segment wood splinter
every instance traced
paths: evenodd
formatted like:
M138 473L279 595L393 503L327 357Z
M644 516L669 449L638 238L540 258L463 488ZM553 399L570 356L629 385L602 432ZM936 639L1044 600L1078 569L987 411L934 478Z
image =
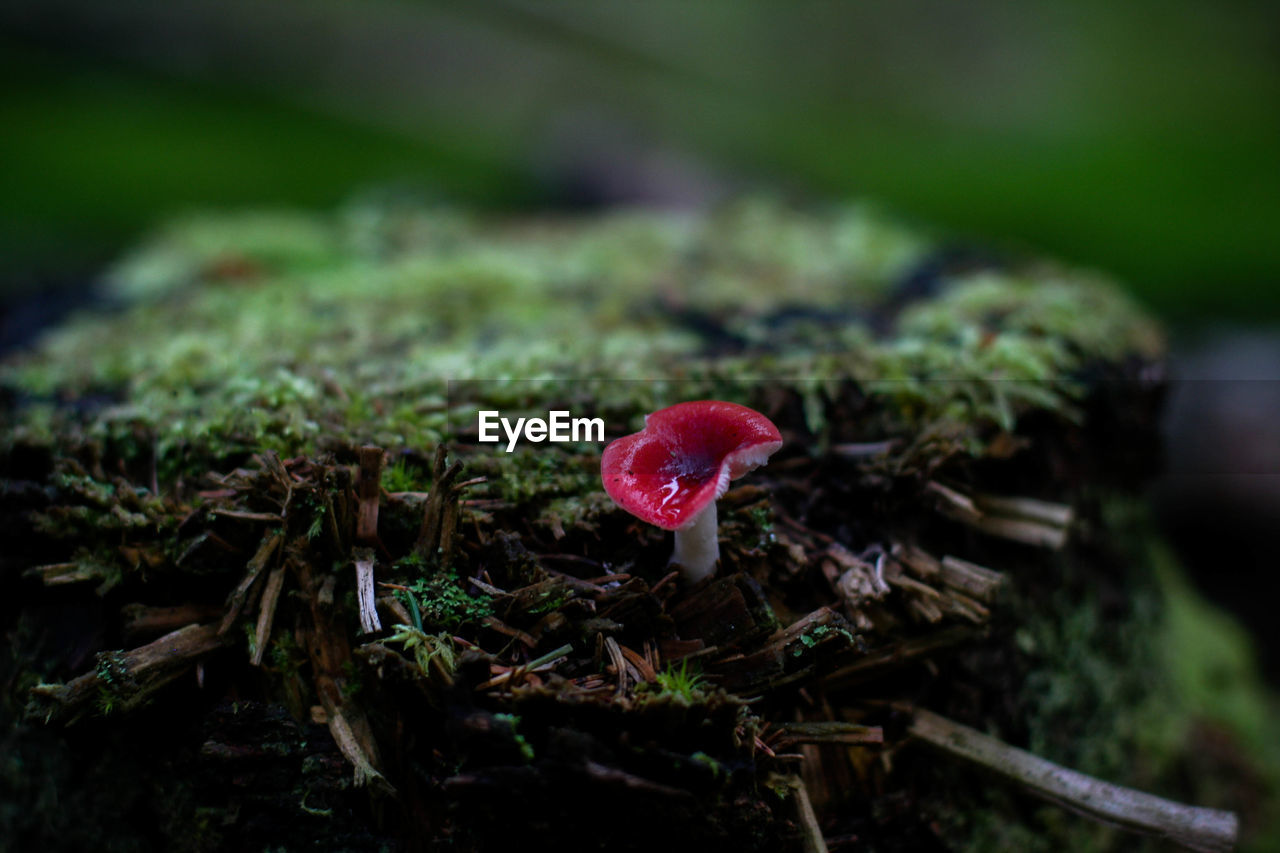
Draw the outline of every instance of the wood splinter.
M935 481L930 481L925 489L938 499L938 509L944 515L990 535L1058 551L1065 546L1074 517L1071 507L1030 498L983 495L970 496Z
M357 578L357 594L360 624L363 633L379 632L382 628L376 609L376 598L374 588L374 550L372 546L377 540L377 527L381 487L381 476L384 455L381 447L364 446L359 449L359 473L357 483L358 510L356 539L363 547L353 549Z
M450 551L457 518L456 490L453 484L462 469L461 462L456 460L451 464L446 465L446 451L444 445L438 445L433 464L433 482L424 507L423 521L414 550L417 555L429 559L441 554L446 560Z
M1143 792L1106 782L1058 765L926 710L912 709L913 718L907 732L913 737L951 756L958 757L1023 786L1033 794L1097 820L1125 829L1159 837L1193 850L1220 853L1234 849L1238 833L1238 817L1232 812L1184 805Z
M827 853L828 849L826 844L810 797L804 783L798 775L783 776L776 773L770 780L779 786L790 789L794 794L797 813L796 815L801 831L802 848L805 853Z

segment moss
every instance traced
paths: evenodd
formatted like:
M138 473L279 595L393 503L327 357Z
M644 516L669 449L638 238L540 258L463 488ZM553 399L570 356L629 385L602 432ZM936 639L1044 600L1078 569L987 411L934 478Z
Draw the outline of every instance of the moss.
M802 634L798 639L798 643L792 652L793 656L800 657L804 655L806 651L814 649L825 640L840 638L851 644L856 643L856 638L847 630L841 627L829 625L818 625Z
M1253 814L1245 815L1245 849L1259 851L1280 849L1280 735L1276 730L1280 714L1280 697L1265 684L1257 666L1250 640L1243 628L1223 612L1208 603L1195 592L1171 551L1159 541L1150 542L1148 558L1155 572L1163 599L1165 616L1158 637L1162 670L1171 676L1170 690L1185 715L1180 733L1185 743L1211 734L1214 727L1224 731L1237 756L1236 763L1252 767L1271 796ZM1230 801L1230 791L1219 786L1218 775L1208 768L1201 772L1207 802ZM1189 727L1200 722L1199 731Z
M414 464L404 459L397 459L393 464L385 467L382 473L381 485L384 490L391 492L425 491L429 481L427 474Z
M408 589L412 596L406 604L419 612L424 623L447 630L455 630L463 624L479 622L492 613L492 598L483 592L473 596L464 591L456 573L452 570L433 569L422 558L410 557L398 562L394 568L398 572L412 574L427 573L411 582Z
M524 736L518 730L521 721L519 715L497 713L493 715L495 721L506 728L525 762L532 762L535 758L535 751Z
M707 692L707 685L704 678L695 667L691 668L687 659L683 659L679 665L669 664L664 671L656 673L655 684L658 690L657 698L674 698L685 703L694 704L704 699Z
M889 318L894 333L884 338L872 331L898 280L929 258L930 242L861 206L805 215L758 197L704 218L625 215L537 229L467 221L453 210L398 210L394 213L205 215L172 222L110 272L110 287L128 306L113 315L83 316L48 336L36 351L4 363L0 380L30 401L6 442L50 443L81 434L119 448L122 456L154 455L165 480L194 475L194 460L233 461L268 448L287 458L336 442L422 449L473 421L477 404L513 409L550 400L589 401L603 413L644 411L697 393L740 399L770 376L810 387L811 428L819 433L830 381L853 377L896 404L899 426L912 429L944 417L971 423L974 448L985 423L1007 430L1028 407L1069 411L1072 375L1088 358L1152 350L1156 332L1117 291L1093 276L1047 267L939 278L938 295ZM516 492L528 485L516 460L507 460L507 487ZM56 403L96 395L105 403L89 411ZM448 381L491 379L458 392Z
M1086 561L1059 560L1047 578L1019 581L1018 626L1011 636L1019 681L1015 728L1000 731L999 713L989 715L987 726L1035 754L1102 779L1215 808L1242 801L1230 785L1253 784L1258 790L1280 791L1274 699L1261 684L1243 629L1195 595L1167 548L1158 542L1143 506L1133 500L1109 498L1099 518L1115 551L1091 554ZM976 777L971 771L950 768L937 771L940 785L957 795L937 816L952 838L965 839L964 850L1072 850L1163 849L1158 845L1072 815ZM1242 849L1262 851L1275 848L1280 811L1264 803L1243 817ZM1219 746L1209 747L1204 743L1206 723L1219 729ZM1226 752L1226 768L1209 755ZM1254 771L1263 777L1250 784L1243 780ZM1126 591L1122 605L1113 596L1118 588ZM1053 588L1046 597L1037 589L1044 584ZM1256 768L1240 776L1242 764Z

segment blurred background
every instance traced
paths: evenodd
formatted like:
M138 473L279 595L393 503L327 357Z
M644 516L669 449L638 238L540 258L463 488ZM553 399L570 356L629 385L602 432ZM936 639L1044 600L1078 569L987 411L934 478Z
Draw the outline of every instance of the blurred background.
M770 4L750 2L485 2L177 0L163 4L126 0L3 0L0 9L0 292L5 345L20 344L79 300L96 273L152 223L188 208L330 207L369 187L403 186L432 198L500 211L635 204L690 207L761 187L815 203L868 196L896 214L976 245L1042 253L1112 273L1171 325L1174 343L1168 474L1154 492L1163 522L1206 593L1243 615L1261 636L1262 663L1280 679L1280 623L1270 612L1280 593L1272 532L1280 522L1280 117L1280 6L1271 0L1007 0Z

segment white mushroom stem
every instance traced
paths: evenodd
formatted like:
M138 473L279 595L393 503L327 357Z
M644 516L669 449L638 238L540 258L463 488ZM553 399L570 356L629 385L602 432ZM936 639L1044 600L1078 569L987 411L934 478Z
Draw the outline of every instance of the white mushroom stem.
M716 503L712 501L686 526L675 530L674 548L670 563L680 565L685 582L696 583L714 574L719 558Z

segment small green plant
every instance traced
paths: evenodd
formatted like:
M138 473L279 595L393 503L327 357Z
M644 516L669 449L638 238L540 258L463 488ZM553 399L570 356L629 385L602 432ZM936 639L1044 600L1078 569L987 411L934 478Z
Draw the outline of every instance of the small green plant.
M402 458L396 460L393 464L384 468L382 474L381 486L389 493L419 491L424 481L422 472L415 466Z
M308 541L314 540L322 532L325 519L325 508L322 506L317 508L313 508L313 515L305 536Z
M705 680L703 676L695 670L691 671L688 660L684 658L678 668L673 664L668 664L666 670L656 674L656 683L662 692L676 695L688 701L696 701L704 690Z
M116 704L121 698L121 691L130 677L125 656L120 650L100 654L97 661L96 674L99 680L97 705L101 716L109 716L116 708Z
M299 647L292 633L285 632L280 634L271 643L269 654L272 668L287 679L296 678L305 659L305 651Z
M99 686L97 703L99 712L102 716L110 716L115 709L116 697L112 690L105 686Z
M518 715L495 713L494 720L509 726L511 734L525 761L532 762L535 757L535 752L527 740L518 730L521 719Z
M762 505L758 505L750 508L749 513L751 520L763 536L771 538L774 527L772 516L768 508Z
M491 596L483 593L473 596L469 595L464 591L455 571L450 569L436 572L416 580L407 589L397 593L397 597L407 605L416 622L423 621L449 631L457 630L463 624L481 621L492 612ZM402 559L395 568L402 570L407 568L420 569L425 565L419 557Z
M452 639L448 634L443 632L435 635L428 634L419 627L400 624L394 627L394 632L385 642L400 644L404 650L413 653L414 660L422 674L432 679L433 673L447 684L451 683L456 670L457 660Z
M838 626L824 625L819 625L806 632L799 637L799 643L792 651L793 656L800 657L804 655L806 651L816 648L820 643L835 637L840 637L849 643L854 643L857 639L847 630Z

